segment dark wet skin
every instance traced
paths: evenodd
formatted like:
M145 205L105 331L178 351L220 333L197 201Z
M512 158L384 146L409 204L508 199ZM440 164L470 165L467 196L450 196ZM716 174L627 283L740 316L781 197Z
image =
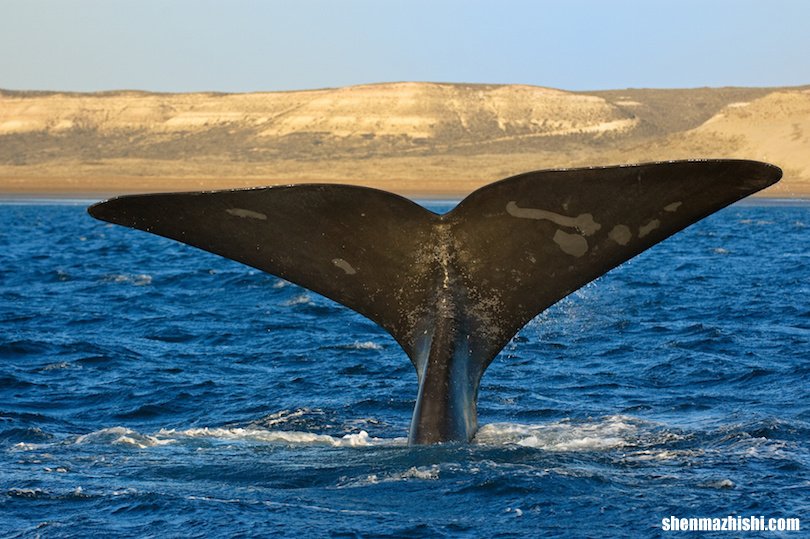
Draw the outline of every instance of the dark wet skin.
M411 445L471 441L477 429L476 405L479 382L489 364L523 325L554 303L618 265L695 222L780 180L781 170L769 164L742 160L699 160L596 168L535 171L504 179L473 192L449 213L439 216L398 195L364 187L311 184L239 190L123 196L92 206L88 212L98 219L168 237L238 261L306 287L359 312L387 330L403 348L417 370L419 386L409 438Z

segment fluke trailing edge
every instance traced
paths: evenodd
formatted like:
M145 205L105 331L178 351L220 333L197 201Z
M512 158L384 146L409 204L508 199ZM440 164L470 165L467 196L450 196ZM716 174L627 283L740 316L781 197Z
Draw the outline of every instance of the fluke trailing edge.
M239 190L125 196L94 205L88 210L93 217L171 238L266 271L335 300L378 323L396 339L416 367L419 386L409 438L413 444L471 440L477 429L476 405L479 382L490 362L523 325L554 303L623 262L704 217L779 180L782 170L769 164L740 160L701 160L594 168L527 172L486 186L471 194L449 213L439 216L405 198L383 191L356 186L308 184Z

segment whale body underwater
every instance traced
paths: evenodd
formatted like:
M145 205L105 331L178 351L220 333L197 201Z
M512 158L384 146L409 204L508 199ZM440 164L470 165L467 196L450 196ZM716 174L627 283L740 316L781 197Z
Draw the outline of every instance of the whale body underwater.
M477 431L477 394L482 375L497 354L526 323L559 300L627 260L703 218L778 181L783 174L777 166L749 160L691 160L605 167L533 171L508 178L475 190L447 214L437 215L411 200L386 191L349 185L305 184L220 191L127 195L96 204L87 209L94 218L170 238L232 259L300 285L357 311L387 330L410 358L418 375L418 391L409 434L410 445L470 441Z

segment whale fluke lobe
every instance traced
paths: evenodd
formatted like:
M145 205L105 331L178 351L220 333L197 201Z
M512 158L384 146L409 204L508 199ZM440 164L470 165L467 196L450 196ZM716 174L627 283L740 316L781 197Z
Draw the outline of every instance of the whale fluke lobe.
M437 215L407 199L385 191L355 186L310 184L238 190L121 196L89 207L90 214L98 219L168 237L252 266L310 289L361 313L387 330L401 346L416 368L419 386L409 440L416 444L470 440L477 430L476 405L479 382L490 362L523 325L552 304L618 265L704 217L781 179L781 170L769 164L742 160L697 160L595 168L535 171L514 176L478 189L447 214Z

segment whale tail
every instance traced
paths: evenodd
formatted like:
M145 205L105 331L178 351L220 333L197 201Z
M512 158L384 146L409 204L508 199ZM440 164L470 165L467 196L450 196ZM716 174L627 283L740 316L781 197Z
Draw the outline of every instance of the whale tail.
M238 190L122 196L91 206L88 212L98 219L168 237L252 266L312 290L359 312L387 330L412 360L420 380L410 437L414 444L470 439L475 434L477 387L486 367L519 329L540 312L597 277L689 225L730 204L778 181L782 170L769 164L740 160L704 160L530 172L493 183L473 192L448 214L437 215L407 199L388 192L356 186L309 184Z

